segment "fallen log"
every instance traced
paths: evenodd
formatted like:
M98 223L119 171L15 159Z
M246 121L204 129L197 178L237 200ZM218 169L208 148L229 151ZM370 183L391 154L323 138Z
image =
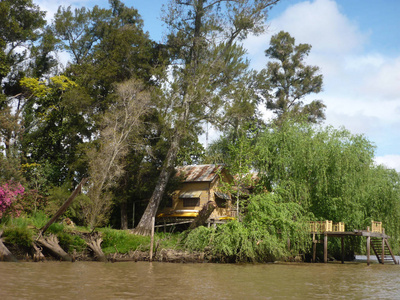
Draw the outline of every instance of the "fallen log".
M40 236L37 240L37 242L42 246L49 250L51 254L55 256L56 257L60 258L64 261L72 261L72 260L71 256L64 251L60 246L57 238L55 235L51 235L46 237Z
M194 229L200 226L206 225L205 224L206 222L216 207L216 206L215 202L211 201L208 201L202 208L199 213L197 217L194 219L189 228L190 229Z
M93 235L92 235L88 238L86 238L86 243L89 248L93 251L95 259L99 261L105 262L108 260L107 259L101 248L102 238L97 234Z
M3 243L3 241L1 237L3 232L4 231L0 231L0 261L6 261L13 262L17 262L17 260L15 257L8 249Z

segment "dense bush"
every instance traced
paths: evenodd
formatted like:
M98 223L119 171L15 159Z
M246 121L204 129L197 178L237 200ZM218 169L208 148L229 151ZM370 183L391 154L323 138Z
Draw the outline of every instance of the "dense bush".
M219 226L215 228L210 228L200 227L190 232L185 241L185 245L189 250L203 251L207 251L224 261L241 261L266 262L289 257L308 250L310 241L308 230L308 221L310 217L298 204L285 202L278 195L270 194L256 195L250 199L247 208L247 213L242 222L235 220ZM288 239L292 240L290 249L288 249Z

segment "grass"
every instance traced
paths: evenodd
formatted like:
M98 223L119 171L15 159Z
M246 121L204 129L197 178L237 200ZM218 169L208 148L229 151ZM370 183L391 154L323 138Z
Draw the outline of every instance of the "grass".
M4 231L3 236L7 242L30 248L39 230L48 222L49 218L42 212L38 212L30 217L8 218L2 218L0 226ZM123 230L118 230L107 227L96 229L101 233L103 241L101 246L105 254L111 254L116 252L121 253L128 253L135 250L144 251L149 251L150 247L150 237L135 235ZM62 223L53 223L46 232L46 234L52 234L56 235L62 248L66 251L70 253L75 250L79 252L86 249L86 243L82 236L82 232L86 234L90 232L88 228L79 226L68 226ZM173 249L178 250L183 249L181 241L181 234L177 233L169 233L159 232L155 234L155 242L154 247L158 247L158 249Z
M132 234L127 231L119 230L108 228L102 228L97 230L102 233L103 242L102 245L102 249L105 254L116 253L114 252L123 253L127 253L130 251L140 250L141 251L150 251L150 237L137 235ZM155 233L155 246L157 243L159 248L165 248L180 249L180 234L159 233Z
M102 228L98 231L102 233L103 244L102 242L102 249L105 254L113 253L117 252L122 253L127 253L131 251L137 250L148 251L150 247L150 237L146 236L140 236L131 234L126 231L121 230L117 230L109 228Z

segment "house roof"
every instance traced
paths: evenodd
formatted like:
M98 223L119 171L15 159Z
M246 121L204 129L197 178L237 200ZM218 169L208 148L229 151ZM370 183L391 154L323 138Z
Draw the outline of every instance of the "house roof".
M223 165L217 165L211 164L209 165L198 165L180 166L176 168L177 172L176 176L182 176L184 182L209 182L213 181L215 177L221 173L224 167Z

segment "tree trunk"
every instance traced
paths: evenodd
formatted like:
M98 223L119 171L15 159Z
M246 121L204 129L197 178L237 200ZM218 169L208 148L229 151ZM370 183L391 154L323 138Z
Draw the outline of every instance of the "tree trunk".
M150 235L152 226L152 217L155 217L160 203L168 182L170 176L172 172L179 148L181 137L177 129L166 157L166 162L158 178L156 186L151 197L144 213L139 223L135 229L134 228L134 233L140 235Z
M185 80L183 96L181 107L182 109L175 126L173 138L162 169L157 181L155 188L144 213L138 225L134 230L134 234L145 235L150 235L152 226L152 217L156 216L157 211L171 174L173 170L179 149L181 140L188 124L189 110L191 99L190 91L191 89L195 90L197 59L197 55L199 50L198 45L198 40L201 36L202 17L204 13L203 6L203 0L200 0L198 4L196 17L195 18L195 24L193 44L191 46L190 57L186 64L191 71L189 77L184 79Z
M108 261L104 254L101 247L102 239L98 234L91 236L90 237L86 242L88 246L94 253L96 260L104 262Z
M44 261L45 259L44 255L42 253L40 248L34 243L32 245L33 249L34 247L35 253L33 254L33 258L34 262Z
M14 256L7 248L3 243L1 236L3 232L4 231L0 231L0 261L3 261L16 262L17 260Z
M216 204L212 201L208 201L202 208L198 215L193 221L190 226L189 229L194 229L200 226L206 225L205 224L206 222L212 213L215 209L216 208Z
M120 204L121 222L121 229L123 230L127 230L128 228L128 224L127 207L127 203L128 202L124 201Z
M51 235L48 237L41 237L37 240L39 244L46 248L55 256L60 258L64 261L72 261L72 260L71 256L64 251L59 245L57 237L55 235Z

